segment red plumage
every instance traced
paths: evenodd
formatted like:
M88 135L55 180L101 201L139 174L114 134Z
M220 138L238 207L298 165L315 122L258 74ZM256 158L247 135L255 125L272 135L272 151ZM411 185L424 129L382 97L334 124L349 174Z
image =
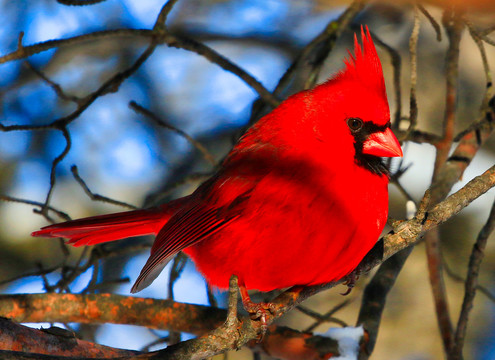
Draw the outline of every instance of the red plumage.
M192 194L156 208L99 216L53 225L34 232L32 236L67 237L74 246L94 244L136 235L157 234L150 257L131 291L137 292L149 285L173 256L184 249L211 285L226 289L231 274L238 275L248 288L266 291L296 285L315 285L340 279L351 272L375 243L386 222L388 209L388 173L380 156L402 156L400 145L390 130L389 113L381 65L369 33L362 32L362 49L355 38L355 49L342 72L314 89L300 92L292 96L250 128L225 159L219 171Z

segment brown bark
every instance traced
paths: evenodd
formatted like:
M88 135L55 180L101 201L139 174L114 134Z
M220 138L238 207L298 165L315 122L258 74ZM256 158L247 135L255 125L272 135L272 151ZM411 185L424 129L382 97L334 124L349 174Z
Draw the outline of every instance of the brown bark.
M131 356L137 354L138 352L113 348L100 345L77 339L71 332L58 328L53 328L38 330L27 327L17 324L10 320L0 317L0 345L1 349L19 352L45 354L73 357L83 357L110 358L120 356Z

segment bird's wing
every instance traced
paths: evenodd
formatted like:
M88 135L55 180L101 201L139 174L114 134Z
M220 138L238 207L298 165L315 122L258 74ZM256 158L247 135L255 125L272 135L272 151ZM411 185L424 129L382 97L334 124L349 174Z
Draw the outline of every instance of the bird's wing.
M207 237L215 233L230 223L240 216L245 202L249 197L250 191L246 191L228 203L222 206L212 206L208 202L199 200L187 207L177 212L167 223L158 234L151 250L151 254L148 260L131 290L132 294L140 291L150 285L172 258L180 251L201 241Z

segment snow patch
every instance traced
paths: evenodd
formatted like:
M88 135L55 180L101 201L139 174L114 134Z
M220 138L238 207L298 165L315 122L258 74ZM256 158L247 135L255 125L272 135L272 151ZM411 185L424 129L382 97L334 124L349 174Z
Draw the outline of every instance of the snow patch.
M358 327L331 328L326 332L320 335L328 337L333 339L337 341L339 349L340 356L332 359L333 360L355 360L358 358L359 348L359 344L364 334L364 331L362 326Z

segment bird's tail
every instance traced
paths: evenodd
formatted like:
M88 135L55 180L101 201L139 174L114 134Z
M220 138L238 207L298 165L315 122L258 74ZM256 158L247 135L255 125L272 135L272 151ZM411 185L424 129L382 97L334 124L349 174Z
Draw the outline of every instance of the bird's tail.
M44 227L30 235L37 237L61 237L69 239L68 243L74 246L90 245L117 240L130 237L153 234L157 234L158 232L174 213L181 207L183 198L161 206L153 208L123 212L90 217L65 222Z

